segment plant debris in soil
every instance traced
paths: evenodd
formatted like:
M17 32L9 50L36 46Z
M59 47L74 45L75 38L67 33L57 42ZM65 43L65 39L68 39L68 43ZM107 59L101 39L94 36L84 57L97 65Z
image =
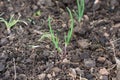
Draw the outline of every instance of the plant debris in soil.
M49 31L48 24L47 20L49 15L53 18L52 24L52 28L54 29L61 41L60 47L64 46L63 45L64 32L68 31L69 27L69 15L67 11L66 7L69 7L71 11L77 10L76 0L0 0L0 17L5 18L3 19L9 20L10 15L16 15L13 17L17 18L21 14L20 20L27 22L28 26L23 23L18 23L11 28L11 32L12 33L8 34L4 23L0 22L0 80L120 80L120 62L119 64L120 56L120 8L119 3L120 5L120 0L85 0L85 11L81 22L78 22L75 17L75 22L73 34L70 44L67 48L67 52L65 57L62 61L61 58L62 54L57 51L52 43L48 38L42 41L38 41L44 33Z

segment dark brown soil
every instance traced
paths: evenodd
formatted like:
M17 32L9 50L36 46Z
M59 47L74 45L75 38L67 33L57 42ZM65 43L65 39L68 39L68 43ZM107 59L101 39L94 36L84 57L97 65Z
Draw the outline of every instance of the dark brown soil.
M117 69L117 65L115 59L114 53L110 41L116 40L114 43L114 49L116 54L119 59L120 55L120 39L119 41L120 35L120 0L97 0L100 1L96 4L94 4L95 0L85 0L85 10L84 15L81 22L78 22L75 17L75 22L73 36L71 41L67 49L67 53L65 56L57 51L52 43L48 38L42 41L38 41L43 34L49 31L47 20L50 15L53 19L52 23L52 27L58 35L60 40L60 46L64 48L64 33L68 31L69 25L69 15L67 11L66 7L68 7L72 10L76 10L77 8L75 0L0 0L0 16L6 19L9 19L10 15L14 14L16 19L20 13L21 15L20 19L26 21L28 25L22 23L18 23L13 27L11 28L11 32L12 33L8 34L6 27L4 23L0 22L0 80L120 80L118 74L120 74L119 69ZM40 10L42 15L38 16L35 16L34 13Z

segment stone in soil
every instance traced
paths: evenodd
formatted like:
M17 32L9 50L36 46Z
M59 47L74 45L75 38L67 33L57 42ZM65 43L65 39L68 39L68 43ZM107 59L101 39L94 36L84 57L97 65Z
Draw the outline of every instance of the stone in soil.
M98 57L97 61L101 62L101 63L105 62L106 58L104 57Z
M85 68L86 67L95 67L96 65L96 64L95 60L88 59L84 59Z
M24 74L19 74L17 78L19 78L16 80L27 80L27 76Z
M3 46L7 44L8 43L8 39L6 38L2 38L0 41L0 46Z
M83 48L88 48L88 47L90 44L87 39L82 39L84 40L78 40L78 44L81 48L85 49Z
M37 5L43 5L52 6L53 4L54 3L50 0L38 0Z
M62 70L61 69L57 67L54 67L53 69L52 67L52 71L58 73Z
M6 71L4 75L5 75L4 78L4 79L8 79L10 76L10 72L8 71Z
M111 9L115 9L115 7L119 5L119 2L116 0L111 0L110 3Z
M80 70L80 68L78 67L75 69L77 74L81 75L81 77L84 76L84 70Z
M80 79L83 80L87 80L89 79L83 78Z
M69 70L69 74L72 78L76 78L77 74L75 69L74 68L70 68Z
M100 7L100 0L96 0L94 1L93 10L95 11L99 9Z
M100 80L108 80L108 76L104 75L106 76L100 76Z
M99 73L102 75L109 75L109 73L107 69L105 68L103 68L99 70Z
M42 74L38 75L38 79L40 80L44 80L46 76L46 74L44 73L40 73Z
M92 74L88 73L86 74L85 75L88 80L94 80L94 76Z
M116 78L119 79L120 79L120 71L117 71L117 75Z
M50 80L52 77L52 75L51 74L47 74L47 76Z
M7 60L8 56L8 55L3 52L3 53L0 54L0 61L6 62L5 61Z
M85 50L81 53L80 54L80 59L83 59L81 60L86 59L90 58L90 51L89 50Z
M4 65L1 61L0 64L0 72L4 70L5 68L5 63Z

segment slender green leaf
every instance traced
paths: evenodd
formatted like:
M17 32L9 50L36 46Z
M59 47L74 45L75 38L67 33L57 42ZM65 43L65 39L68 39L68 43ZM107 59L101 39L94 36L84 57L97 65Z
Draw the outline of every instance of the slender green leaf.
M65 46L67 46L70 42L72 36L74 24L74 21L73 16L71 10L67 7L68 12L69 12L71 24L70 23L70 28L68 32L67 36L65 36Z

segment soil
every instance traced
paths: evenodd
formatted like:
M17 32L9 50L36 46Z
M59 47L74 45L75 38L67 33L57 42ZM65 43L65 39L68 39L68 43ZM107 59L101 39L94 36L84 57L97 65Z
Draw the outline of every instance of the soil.
M116 58L119 62L120 54L120 8L119 3L120 5L120 0L85 0L85 10L84 15L80 23L77 20L75 16L75 22L73 34L72 38L65 54L60 53L56 50L54 46L50 40L46 38L46 40L38 41L43 34L49 31L48 22L47 20L49 15L53 18L51 23L53 29L59 38L60 45L64 50L64 33L68 31L69 27L69 22L70 18L66 7L68 7L72 10L77 10L76 0L0 0L0 16L8 20L13 13L16 19L21 14L20 20L27 22L28 26L23 23L18 23L13 27L11 28L11 32L12 33L8 34L5 23L0 22L0 80L120 80L119 76L120 72L116 60ZM37 11L41 11L40 15L34 15ZM111 42L112 40L113 44Z

